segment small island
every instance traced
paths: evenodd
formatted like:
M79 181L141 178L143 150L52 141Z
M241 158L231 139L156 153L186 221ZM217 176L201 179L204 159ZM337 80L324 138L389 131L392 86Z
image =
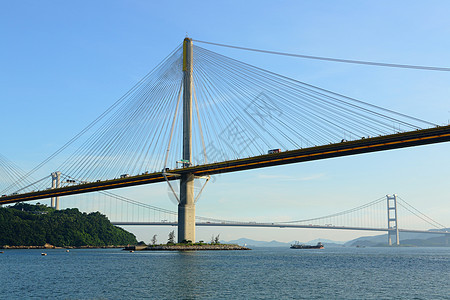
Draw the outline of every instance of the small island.
M151 245L147 245L142 242L136 245L128 246L123 249L131 252L138 251L188 251L211 250L252 250L249 248L245 247L234 244L224 244L220 243L219 239L219 235L211 237L211 243L206 243L203 241L193 243L192 241L184 241L181 243L175 243L175 231L170 231L168 238L168 242L164 244L157 244L157 235L153 236Z
M188 251L211 250L252 250L249 248L233 244L215 244L203 243L197 242L199 243L180 243L172 244L150 245L144 245L128 246L124 248L124 250L133 251Z
M38 248L122 248L126 245L133 244L138 244L135 235L119 227L113 226L105 215L98 212L90 213L83 213L75 208L60 210L56 210L45 205L39 204L34 205L23 203L18 203L13 206L5 207L0 207L0 248L9 249Z

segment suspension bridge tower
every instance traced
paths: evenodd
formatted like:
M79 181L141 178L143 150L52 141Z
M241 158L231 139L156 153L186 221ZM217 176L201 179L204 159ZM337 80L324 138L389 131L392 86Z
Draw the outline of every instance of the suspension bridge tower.
M192 39L188 38L185 38L183 44L183 146L182 159L183 167L187 167L191 166L192 160L192 111L193 67L193 46ZM189 241L195 242L195 209L194 186L194 173L186 173L181 175L180 184L180 201L178 207L178 242Z
M386 195L387 202L387 206L388 228L388 243L391 247L392 243L392 236L394 235L396 238L396 245L399 245L399 232L398 228L397 207L397 195L393 193L392 197L391 195Z
M61 180L60 181L61 176L61 172L58 171L56 172L51 173L52 183L52 189L59 188L60 188L60 184ZM55 196L57 197L51 197L51 207L57 209L55 210L59 210L59 196Z

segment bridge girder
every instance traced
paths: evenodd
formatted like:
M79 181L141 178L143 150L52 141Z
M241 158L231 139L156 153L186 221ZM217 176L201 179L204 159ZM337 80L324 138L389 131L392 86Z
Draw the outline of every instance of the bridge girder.
M267 154L248 158L188 167L171 170L166 174L168 180L179 180L179 175L184 174L194 174L194 176L205 176L260 168L295 163L374 152L438 143L446 142L450 141L450 125L438 127L358 140L300 149L271 154ZM94 182L72 186L1 197L0 204L5 204L26 201L38 200L53 197L64 196L120 188L160 182L165 181L162 172L151 173L109 180ZM171 175L170 173L179 174L177 175Z

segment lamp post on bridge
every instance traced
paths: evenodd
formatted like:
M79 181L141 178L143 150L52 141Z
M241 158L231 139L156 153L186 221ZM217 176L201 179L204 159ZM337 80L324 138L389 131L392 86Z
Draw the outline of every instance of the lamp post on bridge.
M192 39L189 38L185 38L183 44L183 156L183 167L190 167L192 160L192 109L193 61L193 46ZM189 241L195 242L195 209L194 186L194 173L181 174L180 185L180 199L178 207L178 242Z

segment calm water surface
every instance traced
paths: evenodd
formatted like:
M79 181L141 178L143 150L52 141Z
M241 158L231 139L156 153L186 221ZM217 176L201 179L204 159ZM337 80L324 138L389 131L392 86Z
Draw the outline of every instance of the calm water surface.
M0 295L1 299L48 298L77 299L134 299L138 298L157 299L364 299L450 299L450 248L331 248L320 250L299 250L275 248L257 248L251 251L158 252L126 252L116 249L72 250L68 253L63 250L46 250L47 256L41 256L42 250L6 250L0 257Z

